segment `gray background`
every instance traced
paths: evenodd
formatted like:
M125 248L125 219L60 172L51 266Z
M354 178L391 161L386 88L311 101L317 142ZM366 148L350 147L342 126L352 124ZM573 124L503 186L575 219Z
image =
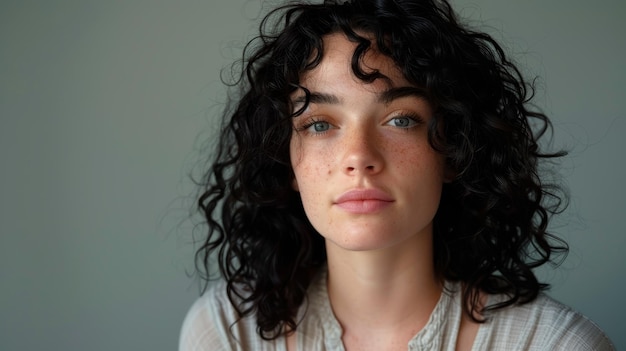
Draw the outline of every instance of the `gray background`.
M0 350L175 350L181 321L199 289L184 273L193 267L190 210L194 188L187 176L199 164L203 141L210 136L225 92L219 81L219 70L238 57L240 48L252 32L260 6L258 1L159 0L99 1L0 0ZM570 208L552 227L571 244L571 254L559 269L540 272L554 284L553 296L583 312L604 328L619 348L626 349L625 333L626 259L622 252L626 244L625 138L626 126L626 44L626 4L621 1L554 0L548 1L455 0L458 10L465 16L488 25L529 75L540 75L537 104L555 119L555 144L572 150L559 169L569 184L572 202Z

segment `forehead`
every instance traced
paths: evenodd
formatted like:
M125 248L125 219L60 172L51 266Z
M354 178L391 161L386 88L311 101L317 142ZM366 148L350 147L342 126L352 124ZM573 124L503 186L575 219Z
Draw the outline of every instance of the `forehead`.
M304 72L301 76L301 81L305 84L315 84L322 76L327 80L333 78L344 77L349 72L353 79L358 79L353 69L352 64L357 47L357 43L350 41L346 35L342 33L333 33L323 37L323 50L321 62L314 69ZM359 58L358 65L361 71L367 74L378 72L385 78L379 79L370 84L377 85L382 85L386 88L411 85L402 74L400 69L391 58L381 53L376 49L375 40L370 36L360 33L362 37L370 39L371 45L362 57Z

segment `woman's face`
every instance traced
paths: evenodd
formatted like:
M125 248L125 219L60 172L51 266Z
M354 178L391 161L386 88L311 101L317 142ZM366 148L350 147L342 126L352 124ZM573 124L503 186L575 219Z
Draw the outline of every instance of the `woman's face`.
M389 79L379 79L368 85L354 76L350 65L355 45L342 34L331 34L324 39L324 56L319 66L302 76L301 85L310 91L310 103L304 113L293 119L294 129L290 144L290 159L295 174L294 187L300 193L306 214L311 223L327 242L349 250L374 250L397 245L417 235L432 235L432 222L439 204L444 174L444 158L430 146L427 137L427 124L433 113L432 108L417 88L407 82L390 59L373 51L367 53L362 63L365 71L377 69ZM305 92L299 91L292 96L296 109L302 106Z

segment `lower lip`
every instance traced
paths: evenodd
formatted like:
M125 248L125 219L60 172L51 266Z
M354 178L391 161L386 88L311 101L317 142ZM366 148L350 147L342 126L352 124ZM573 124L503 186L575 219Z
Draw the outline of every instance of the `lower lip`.
M348 212L352 213L361 214L374 213L379 211L391 205L392 201L387 201L372 199L365 200L357 200L341 202L336 204L339 207Z

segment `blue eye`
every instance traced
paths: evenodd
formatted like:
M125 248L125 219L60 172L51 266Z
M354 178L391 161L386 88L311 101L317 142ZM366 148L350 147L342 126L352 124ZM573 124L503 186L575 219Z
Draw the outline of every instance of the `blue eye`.
M303 132L310 135L319 135L324 134L334 128L330 122L320 119L314 118L310 118L307 120L301 122L305 122L299 126L295 126L295 129L300 132Z
M402 117L395 117L390 120L387 124L395 127L402 128L409 128L419 123L414 118L405 116L400 116Z
M330 125L328 122L322 121L318 121L310 124L307 128L308 129L313 132L319 133L327 131L330 129Z

